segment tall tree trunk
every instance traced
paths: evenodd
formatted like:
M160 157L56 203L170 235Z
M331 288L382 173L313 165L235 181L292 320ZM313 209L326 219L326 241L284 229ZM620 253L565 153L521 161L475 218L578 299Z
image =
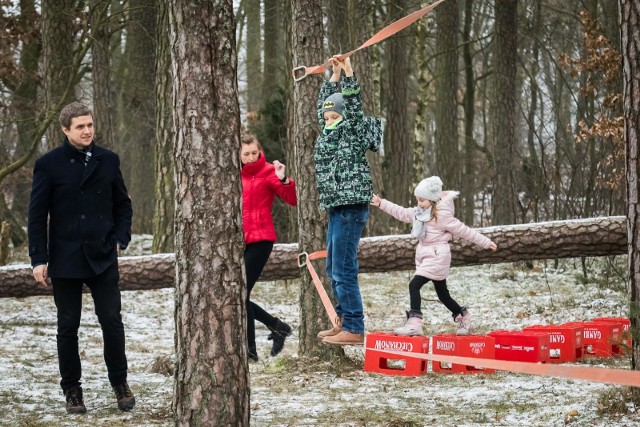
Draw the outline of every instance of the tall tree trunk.
M354 48L351 38L350 25L350 19L349 6L350 0L342 1L337 1L325 0L326 5L327 23L328 54L333 55L347 52ZM358 16L358 20L367 19L362 16Z
M628 231L629 268L630 286L630 316L633 340L632 357L632 369L640 371L640 203L640 184L638 178L640 173L640 68L638 61L640 54L640 0L619 0L621 41L621 50L623 61L624 135L626 150L626 174L628 205L627 221Z
M526 222L526 211L531 207L533 220L538 221L538 203L541 199L546 201L546 185L545 178L542 173L542 168L536 147L536 138L538 138L536 116L538 112L538 101L540 94L538 82L539 62L540 38L535 36L542 31L541 24L542 15L541 11L542 5L542 0L536 0L534 5L533 18L530 33L532 36L532 42L530 68L530 103L527 118L528 123L527 140L528 155L524 157L524 175L526 194L526 202L530 202L532 206L528 206L523 210L522 223ZM542 149L540 154L544 159L544 153Z
M69 76L77 71L72 69L74 54L74 35L73 22L76 15L76 0L61 0L57 1L42 1L43 39L45 110L52 111L57 104L65 105L73 99L73 93L66 91ZM59 125L56 120L53 125L48 128L46 135L48 149L53 148L59 145L63 136Z
M110 149L114 149L114 143L115 125L113 113L115 108L115 94L112 85L111 58L111 30L109 9L111 0L92 0L91 26L93 30L92 63L93 103L94 126L98 131L96 135L96 142Z
M457 112L458 104L457 97L458 89L458 40L459 12L457 0L448 0L439 6L435 12L437 29L436 34L436 46L435 113L436 130L435 139L436 157L434 173L440 176L446 188L467 191L472 191L472 189L460 188L460 179L462 172L459 159L458 136L458 116Z
M387 160L386 178L388 184L385 188L385 197L394 202L404 206L410 205L413 199L412 195L413 133L413 127L409 122L409 111L408 107L409 91L409 55L414 33L410 27L387 39L389 68L388 79L389 92L388 97L387 124L385 132L385 156ZM395 20L404 16L406 10L410 9L411 0L388 0L387 5L389 18Z
M463 102L464 114L464 168L461 178L462 198L462 215L463 221L467 224L474 224L475 195L476 187L475 183L477 150L474 135L475 105L475 86L474 65L471 50L471 33L473 18L473 0L465 0L462 53L464 63L465 89Z
M243 275L243 242L241 216L241 187L238 149L240 142L240 115L238 101L236 41L232 1L216 0L205 3L195 3L188 0L177 0L171 3L170 11L173 81L176 175L176 364L173 406L176 426L248 426L250 417L248 369L246 347L246 313L244 300L246 285Z
M319 209L316 190L315 167L313 160L315 141L318 135L319 127L316 111L317 97L321 80L317 78L309 77L294 85L293 96L293 134L297 154L295 161L297 174L299 247L301 252L305 251L309 253L325 248L326 244L326 214ZM323 36L321 0L294 0L292 4L292 40L294 64L320 64L324 62L323 47ZM305 273L301 279L300 298L300 308L299 351L301 355L327 357L333 353L330 347L320 343L317 338L317 333L329 325L322 303L315 289L310 275ZM324 262L320 262L319 271L324 271ZM325 280L324 285L328 293L332 293Z
M362 88L363 107L365 114L373 116L380 116L380 74L379 47L375 45L358 52L358 78ZM345 48L351 50L368 40L374 33L373 23L374 19L376 2L369 0L351 0L352 7L349 15L350 21L349 26L351 35L349 38L350 46ZM368 151L366 155L370 166L374 191L379 194L385 194L385 186L382 171L382 158L379 152ZM367 225L366 235L378 235L385 234L388 228L389 218L385 213L379 210L372 210Z
M175 186L174 182L173 131L172 85L171 58L169 39L169 20L167 6L165 2L158 2L157 27L156 73L155 92L156 97L155 160L155 206L153 220L153 240L152 249L154 253L161 253L174 252L174 192Z
M261 80L262 75L261 62L261 53L262 49L261 36L261 16L260 12L261 0L245 0L246 34L246 100L248 113L254 113L259 110L261 102L260 98L262 85Z
M494 159L494 179L492 195L492 225L510 224L515 223L517 215L517 190L515 186L515 176L519 163L516 153L516 72L517 50L517 0L495 0L495 45L493 67L493 101L492 130L493 142L492 147Z
M11 98L11 106L17 133L17 144L13 158L18 158L26 154L32 145L35 137L36 122L38 114L38 65L41 54L41 35L38 23L39 17L33 0L21 0L20 5L20 26L25 35L19 58L19 73L15 81L11 81L8 85L12 89ZM12 187L5 192L12 194L11 210L4 210L0 216L0 221L5 220L11 225L8 227L13 245L17 247L26 240L26 235L23 229L27 215L30 189L30 180L19 178L12 181L6 185ZM5 195L0 193L0 205L6 206ZM31 161L26 166L32 166Z
M282 87L284 83L283 78L283 70L286 69L285 60L286 55L281 55L284 48L283 35L287 33L284 31L283 0L264 0L263 50L264 54L263 62L264 66L262 78L262 100L266 101L270 99L275 90Z
M123 163L127 169L123 171L133 203L135 213L132 224L132 232L137 233L152 233L151 221L155 204L154 199L154 183L155 133L155 97L150 95L155 93L156 37L156 21L157 9L155 0L129 0L125 54L126 66L120 93L121 101L120 108L121 122L120 149L125 147Z

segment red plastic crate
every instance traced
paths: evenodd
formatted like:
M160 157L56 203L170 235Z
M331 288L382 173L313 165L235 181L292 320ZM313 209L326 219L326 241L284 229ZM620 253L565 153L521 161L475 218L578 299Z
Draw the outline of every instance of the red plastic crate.
M619 349L620 353L619 354L630 351L632 347L632 341L630 319L621 317L601 317L592 319L592 321L598 322L602 322L617 323L622 325L621 344L626 343L626 348L621 345Z
M429 352L429 337L423 336L401 336L389 333L375 332L366 335L364 371L381 373L391 375L416 376L426 374L428 361L425 359L393 355L383 352L383 350L399 351L426 354Z
M621 333L622 328L621 324L606 322L597 322L591 321L589 322L569 322L562 325L574 325L583 327L583 335L584 357L611 357L621 353L620 347Z
M579 326L569 325L535 325L523 328L524 331L535 331L549 333L549 357L548 361L551 363L557 363L574 362L583 358L583 328Z
M495 359L495 338L489 336L477 335L458 336L451 334L442 334L432 336L432 354L488 359ZM491 369L468 365L455 364L451 364L443 362L432 361L432 369L434 372L457 373L494 373L495 369Z
M549 333L530 331L516 331L498 330L487 334L495 338L495 360L547 363L549 359Z

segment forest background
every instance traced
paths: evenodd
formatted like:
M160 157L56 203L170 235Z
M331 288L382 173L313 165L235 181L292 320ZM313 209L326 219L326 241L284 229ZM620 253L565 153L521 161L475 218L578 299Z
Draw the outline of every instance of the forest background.
M316 65L331 55L353 49L384 26L422 6L417 0L378 1L260 0L189 2L74 0L44 2L0 0L0 146L0 265L25 248L25 227L33 159L59 144L62 136L56 120L61 107L76 99L93 106L97 142L118 152L135 210L133 234L153 234L153 253L176 252L176 379L173 404L177 419L187 416L188 397L204 378L184 373L187 359L210 363L215 372L232 372L229 378L237 387L221 401L239 410L226 412L247 420L247 369L233 358L216 365L206 354L182 346L206 327L218 328L199 344L210 349L225 338L222 324L239 324L232 336L243 336L242 311L223 311L230 301L242 301L240 210L237 148L240 130L257 134L269 160L281 159L299 185L300 206L296 210L275 206L280 242L299 242L301 249L321 246L324 215L314 205L311 153L315 135L315 96L321 80L315 75L295 84L289 72L296 65ZM632 59L624 81L623 65L638 42L637 22L638 2L515 0L444 0L433 13L385 41L352 55L352 63L362 85L366 113L385 118L384 150L370 157L376 192L397 203L410 206L413 186L425 176L439 174L448 189L461 189L456 216L473 227L626 214L628 200L637 203L637 189L626 174L625 149L638 145L624 126L623 85L635 85L627 104L637 107L637 76ZM314 336L320 326L319 305L301 284L300 351L305 356L317 350ZM374 212L366 233L372 236L408 231ZM203 292L198 286L206 281L219 284L219 288ZM636 217L629 217L629 238L635 238ZM204 310L196 312L187 302L197 297ZM628 109L629 123L637 125L637 110ZM630 257L630 271L637 274L639 266ZM234 340L232 349L242 355L245 350ZM208 314L217 322L203 324Z
M413 187L421 178L436 174L442 177L446 188L462 190L457 210L459 218L469 225L482 226L625 214L622 85L618 13L613 3L595 0L499 2L471 1L444 1L433 13L392 37L353 55L354 67L362 83L367 114L385 117L384 151L370 158L375 179L375 191L398 204L411 205ZM154 234L154 252L173 252L173 162L171 89L166 10L154 0L46 2L5 0L1 3L0 70L0 216L10 237L0 240L4 246L21 247L25 242L25 227L33 159L59 144L63 136L56 121L59 108L74 99L85 102L94 108L97 141L120 154L125 178L135 205L134 234ZM296 180L292 128L293 66L290 39L291 4L282 0L243 0L236 5L239 95L244 130L258 135L269 160L281 159ZM416 1L348 1L322 1L326 29L326 57L353 49L384 26L422 6ZM277 204L276 213L280 242L297 241L296 213ZM398 223L375 214L367 231L370 236L400 231Z

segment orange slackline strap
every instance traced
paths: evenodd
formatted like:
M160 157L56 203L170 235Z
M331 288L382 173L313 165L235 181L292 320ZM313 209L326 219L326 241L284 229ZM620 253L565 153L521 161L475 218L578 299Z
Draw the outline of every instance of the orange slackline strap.
M381 30L359 47L347 53L340 55L338 59L343 60L350 56L354 53L359 50L377 43L400 31L421 18L432 10L444 0L439 0L434 3L408 15L394 22ZM303 79L308 75L317 74L322 74L326 71L326 67L330 65L330 61L328 60L321 65L312 67L300 66L293 69L292 74L295 81L299 81Z
M329 298L319 277L313 266L310 262L312 260L324 258L328 255L326 250L310 253L304 252L298 255L298 266L302 267L306 265L312 278L317 291L333 326L336 326L337 322L337 314L333 305L333 304Z
M402 356L455 364L530 374L536 375L556 377L632 386L636 387L640 386L640 371L569 365L564 365L544 363L517 362L489 359L484 359L408 352L392 351L367 348L369 350Z

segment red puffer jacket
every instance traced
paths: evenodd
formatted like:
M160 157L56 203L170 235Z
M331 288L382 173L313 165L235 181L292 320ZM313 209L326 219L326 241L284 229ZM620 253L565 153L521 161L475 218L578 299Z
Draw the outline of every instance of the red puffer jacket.
M266 161L264 154L261 152L259 159L255 162L244 165L241 170L242 186L243 190L242 194L242 218L245 244L254 243L260 241L277 241L272 214L272 207L275 196L279 197L289 205L296 206L297 200L295 182L289 177L289 184L283 184L276 175L274 166Z

